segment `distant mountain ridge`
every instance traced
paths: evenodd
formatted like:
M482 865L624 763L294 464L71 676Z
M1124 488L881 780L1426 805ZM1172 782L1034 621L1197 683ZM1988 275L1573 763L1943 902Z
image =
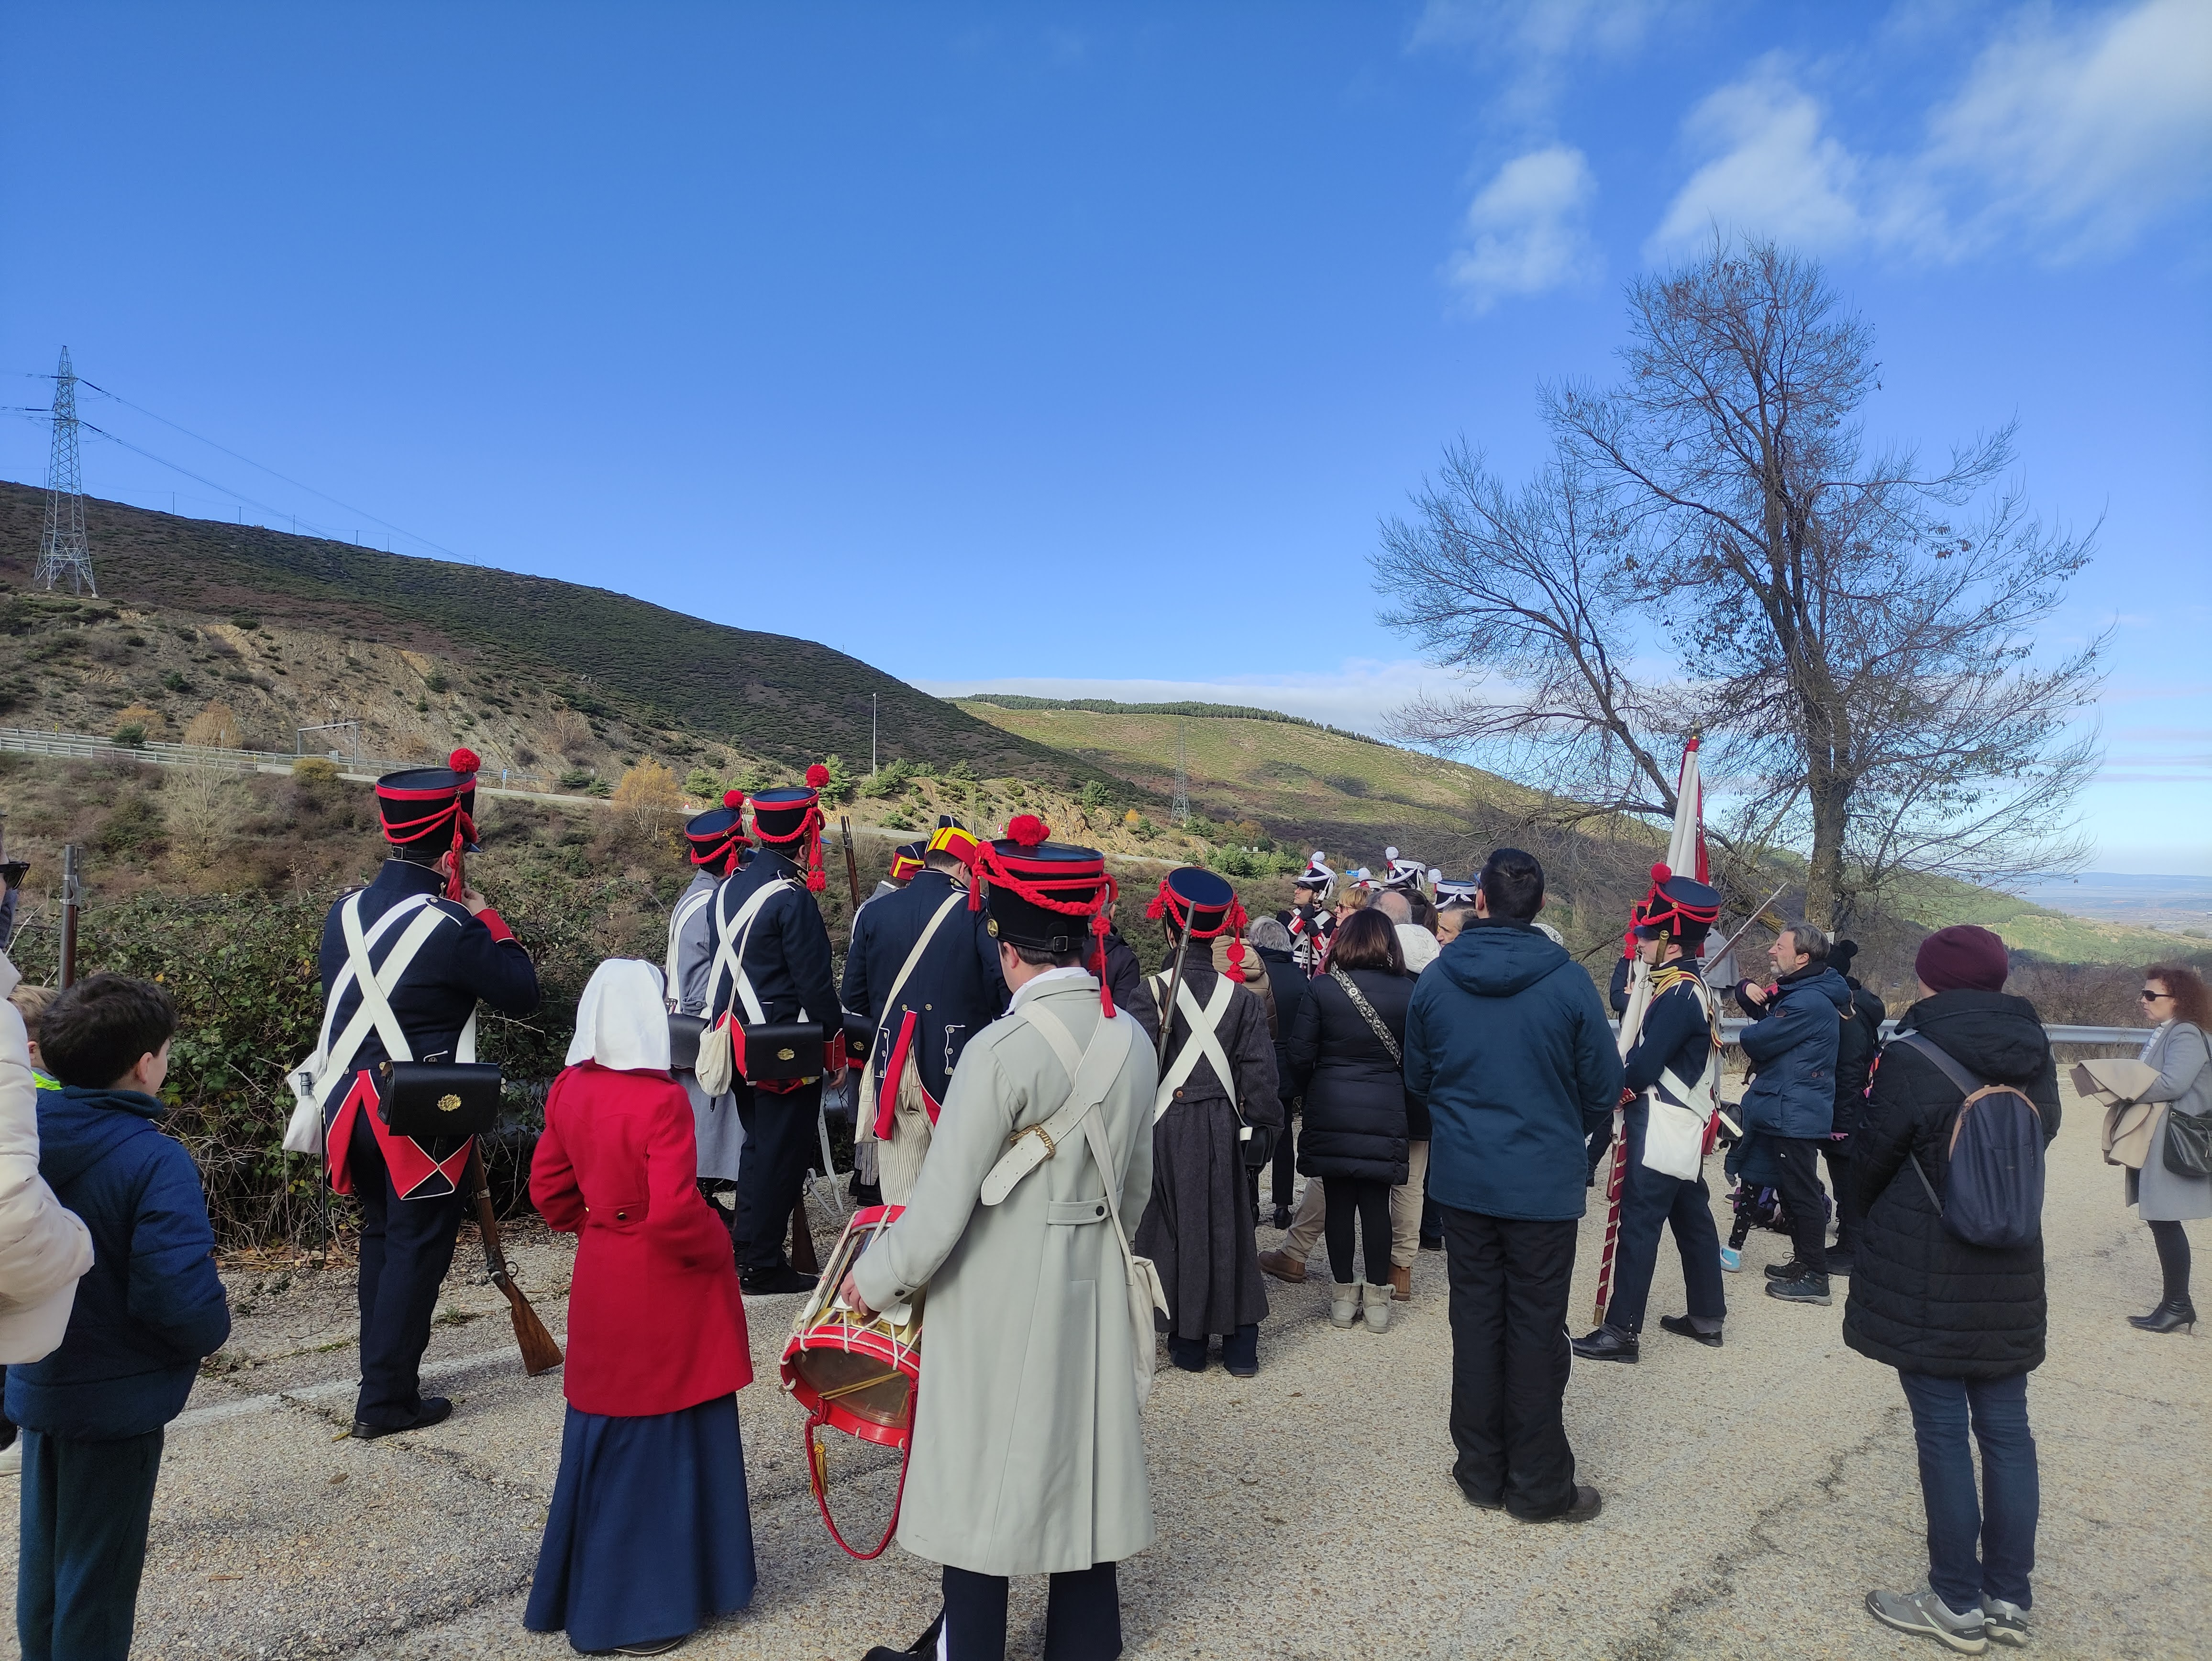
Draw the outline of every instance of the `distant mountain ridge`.
M534 685L592 715L613 711L641 734L677 730L799 769L833 751L866 768L873 694L879 755L948 766L964 761L978 776L1026 776L1073 789L1094 780L1121 785L1080 759L1010 734L861 661L813 641L714 624L611 591L445 561L404 557L319 538L196 520L88 497L87 527L103 601L218 620L241 614L268 624L480 664L511 703ZM0 577L27 588L41 532L44 491L0 480Z

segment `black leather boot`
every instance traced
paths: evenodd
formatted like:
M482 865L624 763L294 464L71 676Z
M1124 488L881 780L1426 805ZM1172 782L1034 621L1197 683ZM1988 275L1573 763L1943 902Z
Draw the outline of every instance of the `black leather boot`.
M2130 1324L2142 1330L2162 1334L2178 1330L2191 1331L2197 1317L2192 1304L2187 1298L2168 1299L2147 1316L2129 1317Z

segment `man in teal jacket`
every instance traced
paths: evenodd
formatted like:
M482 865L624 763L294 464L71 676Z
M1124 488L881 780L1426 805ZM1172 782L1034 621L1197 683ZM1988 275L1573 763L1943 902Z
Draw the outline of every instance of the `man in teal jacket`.
M1533 855L1506 848L1492 853L1480 873L1474 920L1419 978L1409 1012L1405 1049L1406 1092L1427 1100L1432 1127L1428 1189L1441 1214L1448 1256L1454 1354L1450 1427L1458 1457L1453 1474L1469 1502L1531 1522L1583 1520L1600 1509L1598 1492L1577 1484L1561 1406L1571 1360L1565 1324L1578 1220L1587 1202L1585 1138L1608 1117L1623 1089L1623 1064L1596 987L1565 951L1531 926L1544 901L1544 873Z

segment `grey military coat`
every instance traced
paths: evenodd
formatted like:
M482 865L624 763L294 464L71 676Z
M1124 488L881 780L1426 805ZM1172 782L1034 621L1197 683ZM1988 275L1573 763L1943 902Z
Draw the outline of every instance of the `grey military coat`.
M982 1182L1018 1129L1046 1121L1066 1100L1072 1081L1045 1037L1021 1017L1033 1001L1060 1019L1079 1046L1087 1046L1103 1019L1097 982L1088 974L1054 974L1018 992L1008 1013L969 1041L954 1071L927 1160L903 1214L856 1265L858 1287L869 1306L882 1310L927 1286L912 1458L896 1537L905 1549L932 1561L998 1576L1068 1572L1134 1555L1155 1538L1139 1414L1123 1259L1100 1204L1106 1187L1082 1136L1071 1137L995 1207L980 1204ZM1119 1174L1118 1203L1132 1228L1151 1191L1155 1059L1134 1019L1116 1014L1128 1055L1099 1112Z
M713 895L720 880L703 870L696 873L672 912L668 963L674 969L668 979L668 995L679 1013L699 1015L706 1013L708 979L714 953ZM695 1071L677 1068L672 1075L684 1088L694 1114L698 1176L702 1180L736 1181L746 1138L732 1093L714 1096L701 1087Z

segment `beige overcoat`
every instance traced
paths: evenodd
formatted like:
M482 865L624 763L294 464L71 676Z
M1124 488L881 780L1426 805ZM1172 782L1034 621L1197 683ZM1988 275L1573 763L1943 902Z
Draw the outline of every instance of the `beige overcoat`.
M1061 1019L1079 1047L1088 1046L1103 1018L1097 982L1088 975L1055 976L1024 988L1006 1015L969 1041L955 1068L928 1153L904 1214L856 1265L859 1290L871 1307L883 1309L927 1286L912 1458L896 1537L902 1548L927 1560L985 1574L1022 1575L1076 1570L1134 1555L1155 1538L1136 1385L1125 1266L1099 1202L1106 1189L1083 1136L1073 1135L995 1208L979 1202L983 1181L1018 1129L1046 1121L1066 1100L1071 1080L1046 1039L1019 1016L1034 1001ZM1120 1176L1118 1199L1124 1223L1133 1231L1152 1192L1154 1051L1133 1017L1117 1013L1128 1055L1099 1112Z

